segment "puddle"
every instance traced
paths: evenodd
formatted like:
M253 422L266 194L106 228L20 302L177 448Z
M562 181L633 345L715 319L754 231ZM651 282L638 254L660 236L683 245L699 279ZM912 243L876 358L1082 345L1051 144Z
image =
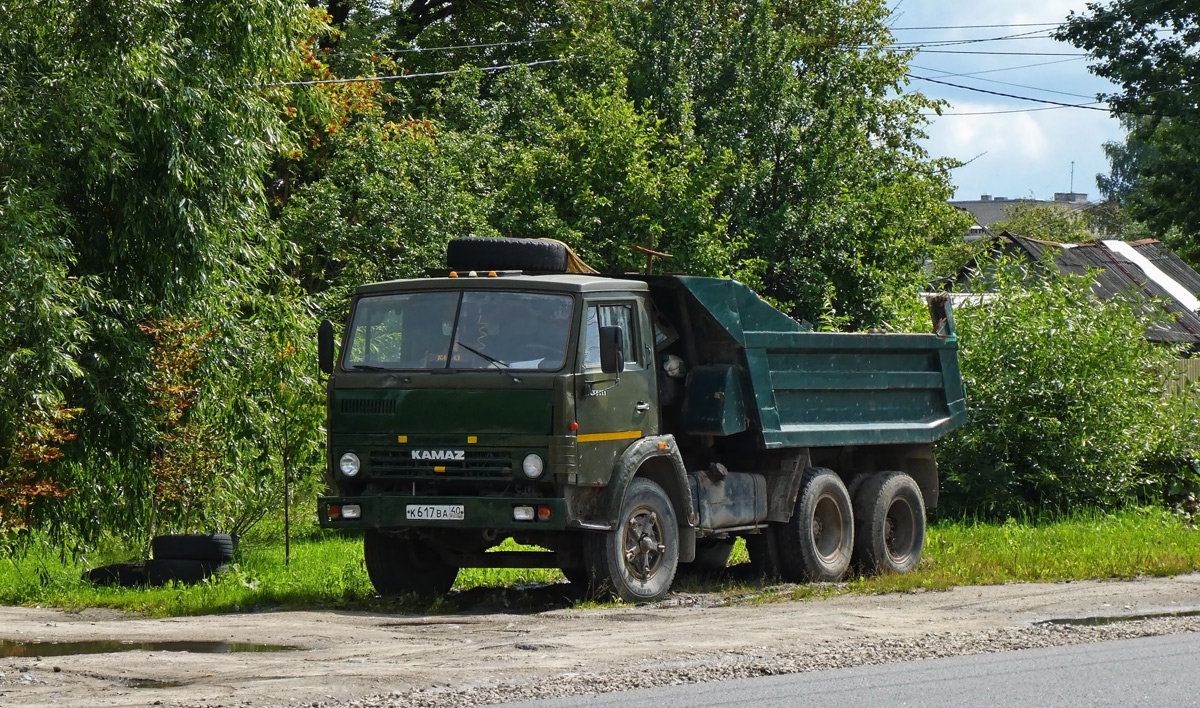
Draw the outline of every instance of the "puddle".
M178 687L184 685L183 682L175 680L134 679L121 681L123 686L131 688L141 688L158 689Z
M109 640L95 640L68 642L0 640L0 657L49 657L139 651L161 651L216 654L254 652L275 652L297 650L295 646L246 643L236 643L209 641L174 641L144 642Z
M1167 612L1127 615L1074 618L1052 619L1034 623L1038 625L1099 626L1103 626L1125 622L1154 619L1192 617L1200 616L1200 610Z

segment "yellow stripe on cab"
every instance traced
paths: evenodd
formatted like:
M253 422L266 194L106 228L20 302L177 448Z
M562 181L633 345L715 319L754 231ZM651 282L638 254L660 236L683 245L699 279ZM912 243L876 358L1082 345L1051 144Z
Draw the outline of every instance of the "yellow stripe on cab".
M624 431L604 433L598 433L580 434L576 437L578 442L592 442L634 439L642 437L642 431L638 430L632 431Z

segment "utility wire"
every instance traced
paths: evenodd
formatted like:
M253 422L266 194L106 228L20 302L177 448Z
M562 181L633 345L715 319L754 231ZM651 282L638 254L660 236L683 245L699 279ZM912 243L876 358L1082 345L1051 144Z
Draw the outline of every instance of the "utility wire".
M526 45L558 41L564 41L556 38L548 39L520 40L491 43L428 47L409 48L403 49L385 50L381 53L392 54L419 53L465 49L488 48L516 45Z
M1045 111L1058 110L1070 107L1085 107L1087 106L1062 105L1060 106L1050 106L1035 108L1014 109L987 111L967 112L939 113L921 113L922 116L929 117L968 116L975 116L1009 114L1028 113ZM1099 105L1098 101L1097 103L1087 105Z
M1016 52L994 51L952 50L922 50L918 49L920 51L931 54L953 54L976 55L1007 56L1060 56L1069 57L1086 58L1087 54L1076 53L1054 52Z
M965 77L971 77L985 74L1017 70L1038 67L1083 60L1085 57L1080 56L1072 58L1007 67L979 71L956 73L946 73L938 78ZM936 70L940 72L943 70Z
M1002 41L1009 41L1039 39L1053 39L1053 37L1042 30L1033 31L996 37L952 39L920 42L896 42L891 46L947 46Z
M1071 104L1043 99L1015 95L957 84L927 77L919 76L906 72L907 77L919 80L975 92L1007 98L1027 101L1063 107L1081 108L1109 112L1110 109L1087 104Z
M978 29L1005 28L1030 27L1056 27L1062 24L1062 22L1055 22L1053 23L1023 23L1001 24L960 25L946 26L928 26L906 27L891 27L890 29L899 31L904 30L910 31L939 30Z
M301 86L329 84L357 83L402 80L429 77L445 76L473 71L478 71L486 73L521 67L527 67L560 63L576 57L568 57L560 59L543 60L531 62L492 66L488 67L469 67L443 71L396 75L317 80L282 82L262 84L266 87Z
M977 77L975 80L1037 91L1069 96L1078 98L1091 99L1095 96L1074 93L997 80ZM933 71L943 75L937 78L943 79L961 76L963 74L955 74L938 69L910 64L909 68L927 71Z

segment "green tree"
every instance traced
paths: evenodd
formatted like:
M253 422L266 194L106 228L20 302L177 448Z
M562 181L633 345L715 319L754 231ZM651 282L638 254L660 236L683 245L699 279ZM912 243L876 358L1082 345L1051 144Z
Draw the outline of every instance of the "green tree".
M1087 13L1071 15L1056 36L1088 51L1094 61L1089 70L1116 83L1121 91L1104 96L1129 132L1124 144L1106 146L1113 172L1100 180L1108 198L1118 200L1134 219L1144 221L1159 237L1164 237L1195 265L1200 265L1200 245L1195 234L1200 233L1200 197L1193 186L1200 180L1200 120L1195 111L1200 89L1194 79L1200 72L1200 10L1194 3L1153 0L1115 0L1105 3L1089 3Z
M246 272L261 267L263 192L261 177L283 138L281 115L264 85L295 72L298 42L320 28L305 3L292 0L253 0L237 3L142 0L36 0L6 5L0 33L0 167L0 253L6 274L0 278L0 345L0 458L4 479L46 494L31 496L22 513L4 515L0 532L40 526L59 539L70 533L91 539L109 528L145 529L154 487L151 465L172 444L152 422L156 412L154 338L139 327L182 317L210 320L228 305L229 280L252 284Z
M1018 202L1006 208L1006 220L991 225L990 230L997 234L1005 231L1029 238L1060 243L1079 243L1097 238L1091 218L1087 212L1064 206Z
M566 59L561 64L465 78L427 77L387 84L377 118L358 114L350 122L430 120L436 125L439 154L470 141L474 180L465 184L488 221L475 232L563 238L605 269L640 267L629 245L653 243L678 256L658 268L741 277L799 316L815 320L827 306L836 308L850 327L877 324L886 314L887 293L917 285L925 258L959 238L967 222L947 205L950 162L931 160L919 146L924 113L938 106L917 93L903 93L906 54L891 51L884 5L873 0L824 0L814 3L721 0L652 3L611 1L529 3L521 21L487 22L492 5L450 15L411 38L397 33L393 14L353 10L342 27L346 36L319 58L335 71L360 71L363 56L414 74L533 60ZM342 158L298 168L297 193ZM411 48L437 51L387 55L386 49L411 40ZM518 43L447 51L439 48L506 41ZM380 255L389 254L388 239L381 239ZM458 203L451 188L442 198ZM391 231L408 229L391 220Z

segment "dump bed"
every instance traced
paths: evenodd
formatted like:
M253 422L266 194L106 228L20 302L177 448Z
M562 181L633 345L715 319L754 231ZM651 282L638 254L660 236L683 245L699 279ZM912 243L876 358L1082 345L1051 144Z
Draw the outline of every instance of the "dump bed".
M762 448L928 443L967 421L953 322L948 302L936 304L939 334L817 333L776 310L743 285L733 280L678 276L645 277L661 317L656 328L660 355L675 353L683 358L689 370L681 415L685 433L723 436L740 435Z

